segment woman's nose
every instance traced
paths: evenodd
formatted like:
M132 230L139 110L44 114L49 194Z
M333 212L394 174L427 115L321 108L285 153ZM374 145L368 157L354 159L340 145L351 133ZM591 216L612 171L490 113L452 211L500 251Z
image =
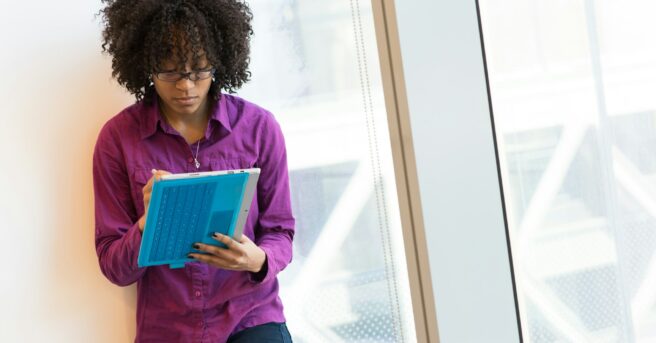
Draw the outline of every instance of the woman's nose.
M195 86L195 82L190 80L188 77L186 77L179 80L176 83L176 88L182 90L187 90L192 88Z

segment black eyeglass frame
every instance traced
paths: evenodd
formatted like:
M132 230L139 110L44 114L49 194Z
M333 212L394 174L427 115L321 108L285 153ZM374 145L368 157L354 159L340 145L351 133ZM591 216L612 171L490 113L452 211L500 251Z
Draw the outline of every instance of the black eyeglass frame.
M204 80L214 76L215 72L216 72L216 68L208 68L210 69L205 69L188 72L161 71L156 71L154 74L157 79L161 81L168 82L177 82L183 79L187 79L193 82L199 81L200 80ZM177 75L175 78L167 79L162 77L164 73L172 76ZM206 77L200 77L199 73L206 73L209 72Z

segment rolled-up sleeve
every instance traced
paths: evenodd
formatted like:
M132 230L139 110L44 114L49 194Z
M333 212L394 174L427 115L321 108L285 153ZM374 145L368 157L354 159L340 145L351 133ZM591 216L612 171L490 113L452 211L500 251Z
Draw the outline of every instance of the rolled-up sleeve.
M136 211L131 196L128 175L123 159L123 154L118 143L117 135L108 124L100 132L94 151L93 160L93 177L95 208L95 245L101 271L111 282L121 286L126 286L135 282L143 275L146 269L137 267L138 254L141 241L141 233L138 227Z
M294 235L295 220L292 214L287 158L284 138L280 127L272 115L268 114L260 131L261 135L259 142L259 165L261 172L257 188L257 197L259 216L255 234L255 242L266 254L266 263L261 272L256 274L252 274L251 280L258 282L266 282L275 278L292 260L292 243Z

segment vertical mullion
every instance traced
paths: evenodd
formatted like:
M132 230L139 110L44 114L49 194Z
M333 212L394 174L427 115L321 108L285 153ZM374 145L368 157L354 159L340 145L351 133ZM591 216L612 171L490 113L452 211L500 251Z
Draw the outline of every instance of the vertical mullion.
M431 283L427 249L423 226L423 220L412 141L401 59L395 13L393 0L372 0L372 4L385 100L388 118L388 123L395 174L396 185L403 231L405 253L407 261L416 335L418 342L439 342Z

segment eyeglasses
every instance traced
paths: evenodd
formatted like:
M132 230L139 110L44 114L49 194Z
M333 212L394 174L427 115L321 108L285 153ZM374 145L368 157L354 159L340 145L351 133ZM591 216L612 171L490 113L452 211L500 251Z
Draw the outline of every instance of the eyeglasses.
M195 81L207 79L213 76L216 70L215 68L209 68L211 69L206 69L189 72L156 72L155 75L159 80L167 82L176 82L185 78L195 82Z

